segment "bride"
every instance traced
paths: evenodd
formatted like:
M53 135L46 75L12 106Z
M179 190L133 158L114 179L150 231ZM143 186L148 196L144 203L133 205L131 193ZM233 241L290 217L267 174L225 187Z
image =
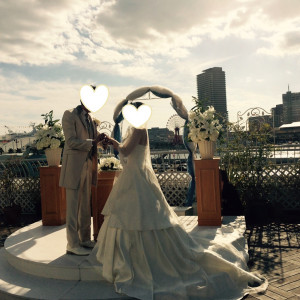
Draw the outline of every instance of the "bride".
M247 255L242 246L223 243L217 244L207 239L195 238L185 231L178 218L167 202L162 192L151 164L148 134L146 128L140 129L130 127L122 144L109 137L110 142L119 152L123 170L113 187L102 213L105 217L104 222L100 230L96 245L89 258L98 262L103 277L114 285L116 292L140 299L239 299L249 292L257 292L265 290L268 283L258 275L247 271ZM134 103L138 107L142 103Z

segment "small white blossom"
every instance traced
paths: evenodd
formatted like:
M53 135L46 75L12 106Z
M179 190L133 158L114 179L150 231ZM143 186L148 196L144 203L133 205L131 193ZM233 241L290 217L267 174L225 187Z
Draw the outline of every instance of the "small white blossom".
M100 160L100 164L98 164L98 170L104 171L115 170L121 170L122 168L120 161L114 157L109 157L105 158L101 158Z
M51 138L50 148L53 149L59 148L59 147L61 143L58 139L54 138L52 140Z

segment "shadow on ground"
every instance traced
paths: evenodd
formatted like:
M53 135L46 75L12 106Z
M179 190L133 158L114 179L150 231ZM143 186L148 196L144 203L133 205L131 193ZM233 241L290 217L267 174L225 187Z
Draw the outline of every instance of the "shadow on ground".
M0 216L0 248L4 246L4 243L7 237L17 230L23 227L38 221L41 219L35 215L31 215L27 214L29 215L22 215L20 220L19 220L18 224L12 225L13 224L8 225L4 223L3 216Z
M250 225L247 229L245 233L248 242L249 254L249 265L250 269L255 270L267 275L272 278L277 277L278 279L284 276L283 266L288 266L287 259L289 255L297 257L298 252L300 256L300 224L289 224L272 222L274 223L262 225Z

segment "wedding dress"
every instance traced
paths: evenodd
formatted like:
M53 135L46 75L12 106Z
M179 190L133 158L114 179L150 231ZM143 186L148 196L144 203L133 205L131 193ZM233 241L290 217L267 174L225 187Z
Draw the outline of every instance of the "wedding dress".
M146 145L138 144L141 134L147 135L147 131L131 128L127 138L119 148L123 170L115 183L102 213L105 219L99 233L97 243L90 256L90 261L97 261L103 277L108 281L114 284L116 292L140 299L223 299L240 299L250 291L262 291L266 289L267 283L263 278L247 271L247 261L248 255L238 243L234 246L230 243L223 242L217 244L208 239L197 239L185 231L177 216L168 204L162 192L151 164L148 135Z

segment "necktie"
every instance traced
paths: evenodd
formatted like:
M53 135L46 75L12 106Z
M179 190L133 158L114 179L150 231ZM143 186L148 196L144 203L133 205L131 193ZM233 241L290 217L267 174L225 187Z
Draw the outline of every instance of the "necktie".
M89 135L89 138L93 138L93 133L91 123L89 118L89 114L87 113L85 114L87 127Z
M93 129L90 119L90 118L88 113L85 114L87 128L88 130L89 138L94 138ZM88 158L92 160L93 155L96 153L97 153L97 146L93 146L89 152L88 154Z

